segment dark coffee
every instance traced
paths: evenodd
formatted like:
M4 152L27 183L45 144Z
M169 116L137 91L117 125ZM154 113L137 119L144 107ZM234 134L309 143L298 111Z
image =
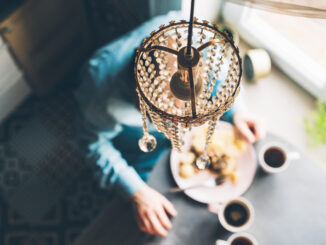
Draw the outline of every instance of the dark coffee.
M281 167L285 162L286 158L283 152L279 149L275 147L270 147L264 154L264 160L270 167L277 168Z
M241 236L236 238L232 241L231 245L253 245L253 242L246 237Z
M249 218L249 214L247 209L243 204L239 203L230 203L224 210L224 216L227 223L232 226L239 227L243 225L247 222Z

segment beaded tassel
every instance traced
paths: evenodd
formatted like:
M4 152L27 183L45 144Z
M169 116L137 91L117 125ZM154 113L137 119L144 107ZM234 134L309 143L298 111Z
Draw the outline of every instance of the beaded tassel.
M137 55L135 61L135 76L138 86L137 92L138 92L142 116L144 136L139 141L139 145L142 150L146 152L152 151L156 145L156 140L149 132L147 117L148 115L158 131L163 132L167 138L171 140L173 148L180 151L184 143L183 139L185 132L194 127L202 125L208 121L208 129L203 156L196 163L198 167L204 169L209 165L208 146L216 126L216 122L224 112L232 106L235 98L239 91L239 85L241 77L241 62L238 49L224 34L219 32L216 26L210 26L208 21L199 22L194 18L194 33L197 34L192 47L198 51L199 59L197 66L197 70L196 83L201 82L202 88L196 96L195 107L196 105L197 113L196 119L192 117L191 105L189 101L181 101L176 98L169 88L172 76L182 63L182 54L178 51L187 43L187 39L189 23L183 20L179 22L171 21L168 26L161 25L159 30L151 33L149 38L144 39L141 46L137 50ZM222 74L227 74L224 82L218 86L216 94L211 92L213 92L217 83L222 82Z
M171 123L171 136L172 146L173 148L179 150L177 151L181 151L180 136L179 126L178 123L172 122Z
M196 162L196 166L200 169L204 169L208 167L210 164L211 163L209 158L208 155L208 148L210 141L211 143L212 136L214 133L217 121L218 119L219 121L219 117L214 117L216 118L212 118L209 122L208 130L206 135L206 139L204 151L202 155L198 158Z
M142 99L140 99L139 102L142 118L143 125L143 129L144 135L148 134L148 127L146 113L146 108L144 103Z
M152 121L156 128L159 132L164 132L164 127L162 125L162 120L159 116L159 115L154 112L150 111L149 114Z
M156 147L157 143L155 137L151 135L148 133L148 129L146 113L146 109L144 101L143 101L139 95L139 91L137 90L139 98L140 110L141 110L143 125L143 130L144 134L142 138L140 140L139 138L138 144L141 150L145 152L149 152L153 151Z

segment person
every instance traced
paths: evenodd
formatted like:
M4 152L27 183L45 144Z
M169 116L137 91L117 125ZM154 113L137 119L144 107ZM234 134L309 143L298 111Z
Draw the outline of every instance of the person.
M135 84L133 74L133 57L135 50L140 44L143 39L149 35L151 31L157 29L163 23L167 23L171 20L180 19L179 13L172 12L167 15L156 17L146 22L136 29L96 51L83 68L81 75L82 80L74 95L80 107L79 134L80 149L85 153L87 160L97 166L96 174L101 188L113 189L132 202L136 220L140 229L151 234L166 236L168 231L172 226L169 216L176 216L177 212L171 202L161 194L147 185L146 181L150 171L164 150L170 146L164 135L156 131L153 125L149 123L149 132L157 138L157 148L151 153L142 153L138 147L138 140L142 135L142 125L141 114L134 104ZM234 107L222 116L227 120L233 120L234 125L245 139L252 143L263 137L264 131L260 120L246 113L239 113L240 109Z

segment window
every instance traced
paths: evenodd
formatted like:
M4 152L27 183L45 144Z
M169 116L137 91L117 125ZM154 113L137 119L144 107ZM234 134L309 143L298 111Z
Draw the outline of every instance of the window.
M326 20L291 16L279 14L232 4L226 4L224 10L224 17L227 22L235 26L238 30L242 38L255 47L262 47L268 50L272 57L274 63L277 65L295 81L313 95L326 101Z

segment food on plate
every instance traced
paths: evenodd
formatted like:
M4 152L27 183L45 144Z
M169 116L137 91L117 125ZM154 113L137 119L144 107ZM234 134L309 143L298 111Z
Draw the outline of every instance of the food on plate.
M188 178L194 175L196 171L196 169L194 163L196 159L196 155L192 152L184 152L181 157L179 173L181 177L186 178Z
M221 173L226 176L230 175L231 174L235 171L237 170L237 166L238 162L236 158L228 156L230 157L227 158L229 158L227 163L223 169L222 169Z
M181 165L192 165L196 158L196 155L192 152L186 152L185 154L184 152L181 158Z
M237 170L238 162L238 158L241 152L245 151L247 148L247 143L243 141L236 138L234 132L230 130L226 131L216 130L213 135L211 142L208 147L208 155L211 161L211 165L209 166L209 170L221 176L230 178L231 182L235 184L239 181L239 174ZM180 164L179 173L181 177L186 178L192 177L195 174L200 171L195 166L195 162L197 158L203 154L205 145L207 131L207 127L202 127L195 132L192 139L191 143L191 147L189 151L182 154Z
M194 175L195 173L195 167L192 165L181 165L179 171L180 176L183 178L188 178Z
M206 139L204 135L196 134L195 134L192 139L192 147L195 153L200 155L201 154L204 152L205 143ZM206 132L202 132L206 134L207 133L207 129Z
M236 139L234 143L235 143L236 146L241 152L246 150L247 148L247 144L246 142L242 140Z
M233 171L235 172L232 172L229 176L233 184L236 184L237 183L239 178L239 174L238 171Z

